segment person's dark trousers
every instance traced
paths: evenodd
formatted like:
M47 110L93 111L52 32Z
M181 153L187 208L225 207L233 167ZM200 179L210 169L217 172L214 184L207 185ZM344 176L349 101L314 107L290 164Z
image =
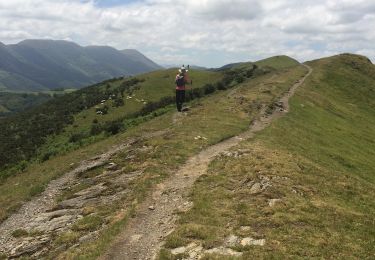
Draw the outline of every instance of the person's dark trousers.
M181 112L183 103L184 103L185 99L185 90L176 90L176 103L177 109L180 113Z

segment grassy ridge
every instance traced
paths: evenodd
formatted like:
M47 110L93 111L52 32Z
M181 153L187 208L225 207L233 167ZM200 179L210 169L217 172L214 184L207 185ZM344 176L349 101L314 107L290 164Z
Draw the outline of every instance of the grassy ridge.
M283 69L293 67L299 64L299 62L287 56L274 56L276 57L272 57L268 58L255 62L256 65L263 67L271 67L275 69Z
M296 108L293 117L288 117L278 124L279 130L266 137L272 142L277 138L279 147L288 147L288 150L301 154L327 168L342 169L373 183L375 182L374 168L375 148L375 101L375 83L372 74L366 74L368 69L375 74L375 66L366 62L360 57L348 55L341 55L328 60L320 60L309 64L315 69L313 77L308 81L308 85L292 99L292 106ZM287 137L281 138L282 132L293 125L293 130ZM357 62L360 68L356 69L350 63ZM298 139L299 142L291 142Z
M115 138L116 142L112 143L113 138L109 138L103 133L97 136L89 137L83 142L76 143L69 141L70 137L74 134L85 132L89 133L94 119L98 119L98 123L110 122L112 120L121 119L139 110L144 106L142 102L137 102L135 98L141 99L145 96L149 97L148 102L158 100L163 96L173 95L173 80L171 84L171 77L177 72L174 70L170 70L146 74L142 77L146 80L140 84L134 92L135 96L132 100L126 100L126 92L123 98L126 105L119 107L112 107L112 102L110 99L105 103L110 107L107 115L96 115L95 108L90 108L78 113L74 117L73 124L67 126L60 134L47 137L46 142L42 147L38 149L38 155L41 159L47 154L46 162L50 159L51 163L42 164L40 160L32 162L21 162L14 171L9 171L11 174L5 171L0 172L0 174L8 174L7 178L4 178L1 184L0 195L0 219L4 219L8 214L19 208L21 202L28 199L41 192L49 181L70 168L66 161L78 162L93 155L106 144L107 149L120 139ZM194 88L199 88L208 83L214 82L221 79L221 74L213 72L193 71L191 74L195 81ZM110 88L114 89L120 86L123 80L118 80L109 83ZM98 85L97 88L106 89L107 83L102 85ZM173 106L161 112L165 112L173 110ZM138 124L147 118L140 118ZM134 134L131 127L127 130ZM79 152L72 152L80 148ZM149 83L155 80L155 84ZM91 148L82 148L87 146ZM165 75L169 75L168 79Z
M59 154L71 151L89 143L92 143L107 137L108 133L93 133L90 128L101 124L106 128L110 128L113 121L120 121L127 117L132 117L145 107L145 103L156 102L162 97L173 96L175 70L169 70L143 74L139 78L115 79L106 81L54 99L40 106L3 120L0 126L0 138L2 142L0 149L0 178L9 176L23 170L29 159L43 161ZM199 71L190 72L194 78L194 88L200 88L209 83L213 84L221 79L222 74L217 72ZM97 115L95 110L105 108L109 111L104 115ZM115 106L115 99L122 101L123 105ZM129 88L124 88L124 84L134 81ZM130 92L134 95L132 99L126 99ZM103 99L107 102L103 105L99 103ZM113 100L108 100L111 94Z
M140 155L129 166L126 153L117 155L114 161L120 165L130 167L134 170L139 170L146 165L145 174L135 182L135 187L130 189L132 193L127 195L127 199L136 197L137 201L142 201L154 184L159 182L175 171L191 156L208 146L244 131L256 115L260 106L272 103L275 97L286 91L290 84L306 72L303 67L299 67L294 70L286 72L277 72L261 76L257 78L248 80L232 89L216 93L212 95L190 103L191 109L188 114L177 114L171 111L135 128L139 133L141 129L167 130L166 134L151 139L139 145L156 148ZM79 248L69 250L61 255L67 258L74 258L79 255L82 259L89 258L94 258L101 254L105 248L113 238L121 230L118 225L124 226L126 221L110 226L105 230L97 241L83 245ZM204 136L208 140L195 140L196 135ZM119 208L115 208L110 211L114 218ZM265 82L269 83L267 87L261 84ZM119 206L129 210L127 205ZM286 77L291 77L287 81ZM129 211L129 215L134 214Z
M300 67L292 71L277 71L250 79L245 79L243 83L232 89L224 90L191 102L191 110L187 115L177 114L173 105L166 108L163 114L142 124L129 128L126 132L111 136L73 151L52 158L42 163L35 163L26 168L24 172L9 178L0 187L0 217L4 218L17 208L24 201L39 193L48 183L52 179L57 177L71 169L71 164L75 165L84 159L89 158L98 153L106 151L113 145L122 142L128 138L141 137L146 134L161 130L167 130L162 136L139 142L139 147L155 147L152 151L136 154L136 158L130 162L126 160L127 154L120 154L113 159L117 164L133 171L144 170L144 175L139 179L135 180L126 199L118 204L109 205L109 208L99 208L94 209L99 218L106 219L111 223L98 240L74 249L62 253L68 258L73 258L79 255L83 258L98 256L126 222L126 218L131 214L134 201L141 201L155 183L159 182L169 174L178 168L188 158L206 147L243 131L254 117L260 107L273 102L276 96L283 92L290 86L290 82L294 81L306 72L304 68ZM56 243L69 244L85 231L80 229L74 233L68 233L57 239ZM204 136L208 140L194 140L196 135ZM173 90L165 86L166 90L173 95ZM118 217L120 209L130 209L123 212ZM63 252L51 251L52 256ZM198 78L193 75L193 70L192 75L194 82ZM76 129L86 126L77 125ZM285 79L285 75L289 75L290 79ZM110 109L110 113L114 113L115 109ZM104 169L94 169L99 172ZM171 71L171 76L176 72ZM150 84L150 89L155 84ZM116 114L121 117L121 112ZM136 97L140 95L136 92Z
M0 212L0 219L3 219L20 206L23 200L27 200L41 192L51 179L55 178L70 169L69 164L64 163L70 161L72 163L84 160L105 148L110 149L110 146L119 142L119 138L111 138L105 133L84 137L85 139L74 142L69 140L74 134L85 133L90 134L90 127L94 124L93 121L97 120L97 124L103 124L112 120L118 120L122 124L128 124L126 131L132 134L134 127L161 114L174 110L173 105L159 110L142 117L126 119L127 116L131 116L133 112L139 111L143 107L143 103L135 100L148 95L150 98L147 102L158 100L160 96L169 96L174 94L173 82L170 82L176 72L175 70L168 70L143 75L140 83L136 84L132 91L133 99L126 100L128 92L123 94L124 106L116 107L112 107L113 100L107 100L106 105L110 107L108 113L104 115L97 115L94 108L85 109L74 116L73 124L66 127L57 135L50 135L43 146L38 149L38 157L43 159L30 162L23 162L18 165L11 171L4 171L0 173L7 177L2 180L0 192L0 204L2 208ZM191 76L194 81L193 89L200 89L205 85L209 83L214 83L222 78L222 74L217 72L191 71ZM121 80L107 81L106 83L90 87L95 89L94 94L98 93L102 95L103 91L111 92L120 87L125 80ZM71 94L81 100L91 94L83 89ZM155 97L147 93L148 91L153 92ZM65 100L71 97L67 96Z
M248 67L254 65L256 65L260 67L268 68L274 70L278 70L285 69L297 66L300 65L298 61L294 59L284 55L280 55L282 56L275 56L257 61L255 62L244 62L229 64L222 67L221 69L239 69Z
M185 245L193 241L199 242L206 248L222 246L227 236L262 238L266 240L265 246L234 246L233 249L243 252L243 259L323 258L360 259L372 259L375 255L375 226L373 197L375 193L375 119L374 100L375 86L374 81L375 67L363 57L350 55L341 55L309 63L314 69L313 74L291 100L291 112L285 117L280 119L251 140L247 140L233 150L243 149L247 152L241 157L220 156L211 164L208 174L199 179L191 194L194 205L193 209L182 216L179 227L168 239L166 247L172 248ZM264 190L255 192L251 189L255 183L260 183ZM168 250L162 250L162 258L173 259ZM271 199L277 199L274 206L269 205ZM208 256L204 259L222 259Z
M126 90L122 98L124 105L118 107L114 106L114 100L106 100L105 105L99 103L95 106L84 110L74 115L74 123L66 127L62 133L58 135L49 137L44 145L39 149L38 154L42 158L50 154L54 155L69 152L82 146L106 138L108 134L103 132L94 136L91 132L92 127L96 125L110 125L111 122L118 121L119 126L123 125L122 121L126 121L126 118L133 118L135 114L142 110L147 103L156 102L165 97L174 97L174 79L176 72L175 68L170 70L160 71L148 73L137 77L139 81L129 93ZM222 73L202 71L191 71L191 77L195 79L192 88L200 88L209 83L214 84L222 78ZM111 93L120 87L124 80L119 80L100 87ZM108 107L108 112L103 115L96 114L96 109L104 106ZM77 136L81 138L77 141L71 142L72 136ZM132 98L128 99L129 94Z

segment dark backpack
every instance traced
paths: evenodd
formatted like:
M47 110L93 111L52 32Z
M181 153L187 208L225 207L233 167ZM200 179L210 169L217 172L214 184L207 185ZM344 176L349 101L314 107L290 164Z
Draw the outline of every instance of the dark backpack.
M182 87L185 86L185 79L184 75L179 75L176 80L176 84L178 87Z

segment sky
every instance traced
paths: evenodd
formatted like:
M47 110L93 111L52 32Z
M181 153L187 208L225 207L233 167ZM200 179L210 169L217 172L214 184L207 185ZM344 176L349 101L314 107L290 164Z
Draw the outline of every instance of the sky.
M375 61L375 0L369 0L197 0L53 0L0 0L0 42L7 44L17 43L25 39L52 39L73 41L83 46L92 45L107 45L120 49L135 48L159 64L191 64L217 68L228 63L243 61L253 61L276 55L288 55L300 61L305 61L346 52L361 54Z

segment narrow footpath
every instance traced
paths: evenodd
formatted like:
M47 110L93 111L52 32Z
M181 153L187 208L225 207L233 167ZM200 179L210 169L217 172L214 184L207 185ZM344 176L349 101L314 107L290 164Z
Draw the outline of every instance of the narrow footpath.
M270 114L266 114L266 109L261 110L259 116L250 126L248 130L236 136L209 147L198 154L190 158L178 171L162 183L158 185L152 195L141 204L137 210L135 217L130 220L127 226L104 255L99 259L140 259L144 260L149 259L155 259L165 239L175 228L177 217L175 213L189 210L193 204L188 199L189 192L195 181L202 175L206 173L209 164L214 157L237 145L242 141L253 137L255 133L264 129L274 120L283 116L289 111L289 100L294 94L297 88L304 84L304 82L311 74L313 70L307 65L303 64L308 70L307 74L292 86L287 93L282 96L279 101L280 106Z

